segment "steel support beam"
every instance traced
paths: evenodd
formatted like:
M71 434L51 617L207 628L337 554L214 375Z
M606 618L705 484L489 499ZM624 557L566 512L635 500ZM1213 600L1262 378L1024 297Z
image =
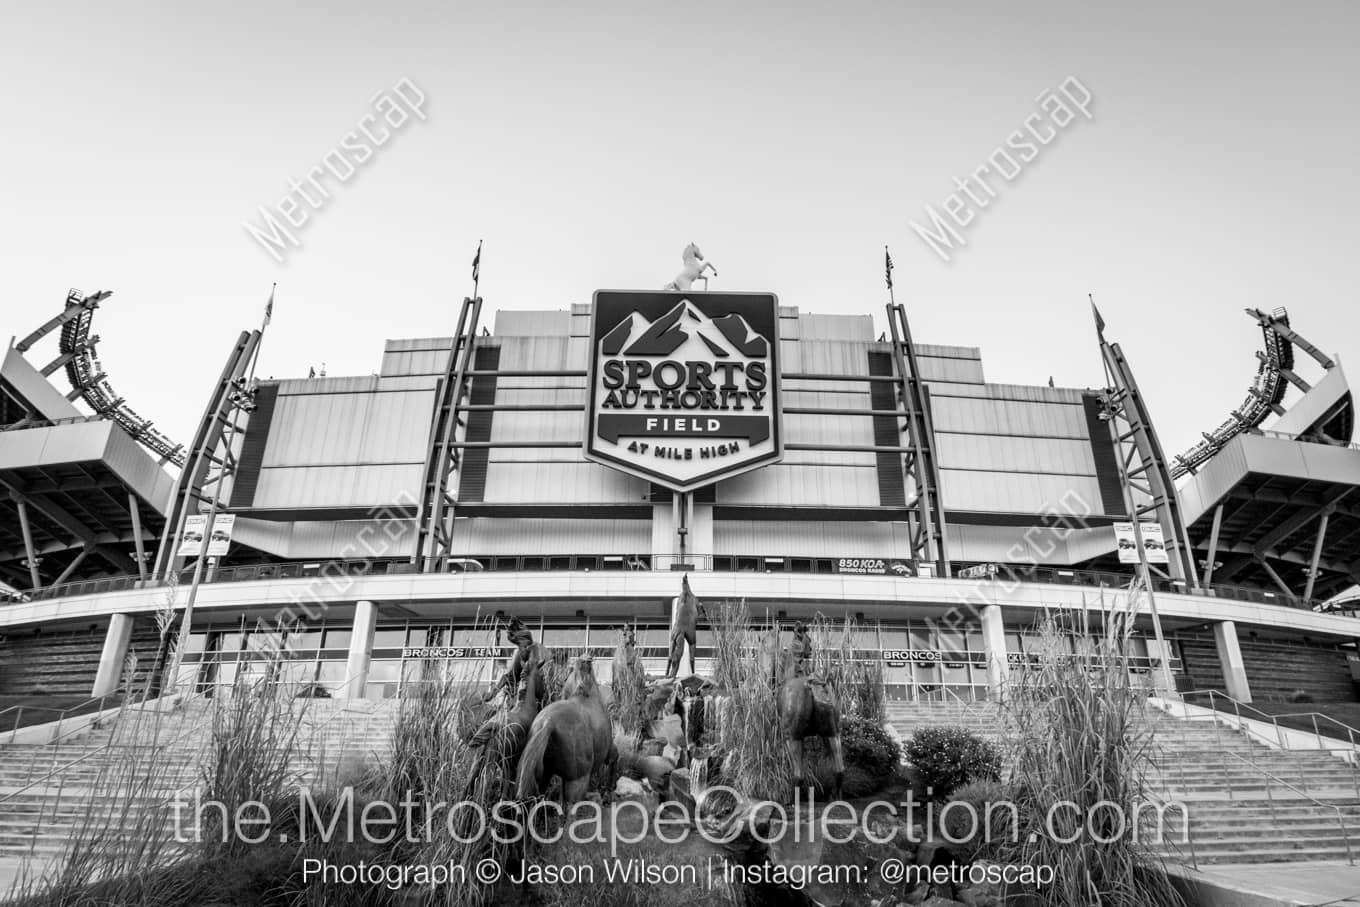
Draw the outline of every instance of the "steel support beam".
M39 574L33 537L25 500L20 494L11 488L10 493L17 506L22 536L24 543L31 584L31 589L36 590L41 586L41 579Z
M53 582L52 586L58 586L67 581L77 568L96 547L95 543L87 543L71 562Z
M1212 524L1207 561L1204 570L1203 583L1206 587L1211 584L1218 550L1218 545L1223 513L1223 505L1221 501L1215 508Z
M1320 518L1311 560L1304 597L1307 601L1312 599L1317 577L1321 555L1325 542L1331 511L1324 511Z
M128 505L132 523L136 557L139 576L143 582L147 579L146 557L138 502L135 493L128 491Z

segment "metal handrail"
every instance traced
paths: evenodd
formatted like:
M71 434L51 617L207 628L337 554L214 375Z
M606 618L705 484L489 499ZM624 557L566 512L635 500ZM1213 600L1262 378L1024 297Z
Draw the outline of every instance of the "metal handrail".
M114 744L117 736L111 736L102 747L54 768L39 778L30 779L26 784L0 798L2 804L59 775L61 782L55 798L49 803L49 790L38 804L38 814L34 821L33 835L34 847L44 824L44 817L50 813L55 818L60 810L64 795L68 793L65 783L65 771L97 756L105 755L116 745L128 753L144 748L167 749L179 744L192 734L204 733L202 722L189 722L167 741L135 742L131 744ZM317 764L324 770L326 741L331 725L357 711L342 705L321 722L311 726L306 738L310 745L320 747L321 755L317 757ZM139 711L144 714L150 713L157 719L166 718L167 711L133 706L123 711ZM372 727L375 710L368 710L364 722L364 733ZM183 792L181 786L174 794L157 801L155 805L165 805ZM299 729L312 700L303 700L304 711L298 715ZM356 672L345 677L342 687L346 687L360 674Z
M1323 802L1272 773L1237 753L1220 751L1220 756L1231 756L1249 765L1256 771L1271 780L1276 781L1285 787L1301 796L1316 806L1333 810L1339 825L1346 850L1348 863L1354 865L1355 861L1348 833L1340 806ZM1271 797L1271 788L1267 785L1266 790L1273 814L1274 803Z
M1278 718L1300 717L1311 718L1314 724L1314 735L1318 743L1318 749L1327 749L1322 743L1322 738L1318 724L1319 719L1333 724L1347 732L1347 739L1351 748L1355 750L1360 734L1360 730L1323 713L1315 711L1307 711L1273 714L1265 712L1248 703L1244 703L1222 691L1211 689L1204 689L1180 693L1182 699L1194 696L1208 696L1210 700L1210 710L1220 714L1226 714L1215 708L1213 704L1216 697L1232 703L1234 707L1234 715L1240 720L1244 709L1254 713L1275 728L1277 739L1282 749L1293 750L1287 744L1282 730L1300 730L1296 728L1281 728Z
M60 709L51 706L31 705L20 705L7 707L0 710L0 718L13 711L17 711L18 715L15 720L14 726L8 731L0 731L0 733L9 733L20 730L24 727L18 723L25 710L34 711L43 711L57 713L56 723L60 724L68 714L96 702L102 702L113 697L116 694L107 694L103 696L90 698L65 709Z

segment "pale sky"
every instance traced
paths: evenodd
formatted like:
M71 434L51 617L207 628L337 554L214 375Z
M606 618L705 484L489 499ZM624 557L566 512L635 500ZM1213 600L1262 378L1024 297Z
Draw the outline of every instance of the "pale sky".
M1360 143L1360 7L1353 3L1146 3L1122 10L1090 3L478 3L134 3L81 5L32 1L0 10L0 74L9 86L0 211L2 334L23 335L59 310L68 286L115 291L96 318L101 358L117 391L178 441L187 441L235 334L257 325L272 281L280 285L259 374L293 378L324 362L331 376L376 371L384 338L450 334L478 238L485 238L481 292L490 308L564 308L603 288L658 288L677 273L682 246L695 240L721 272L712 289L769 291L807 311L883 314L882 245L892 245L897 292L919 341L981 347L989 381L1083 387L1103 381L1085 294L1092 292L1137 372L1169 453L1180 452L1239 405L1253 376L1260 334L1240 310L1288 305L1298 330L1345 361L1360 350L1354 271L1360 187L1352 173ZM1093 119L1073 122L974 220L951 263L939 260L911 230L1038 108L1036 97L1072 75L1093 92ZM278 265L244 231L370 112L373 96L406 77L425 94L428 121L407 123L297 232L302 245Z

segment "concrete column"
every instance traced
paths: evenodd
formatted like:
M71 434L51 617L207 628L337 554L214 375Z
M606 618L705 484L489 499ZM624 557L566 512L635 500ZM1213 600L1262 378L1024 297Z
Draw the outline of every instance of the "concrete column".
M133 616L126 614L114 614L111 618L94 683L91 693L92 697L106 696L116 692L121 680L129 645L133 624Z
M1252 701L1234 621L1221 621L1214 626L1214 638L1225 683L1225 689L1228 695L1246 704Z
M981 614L983 642L987 665L989 699L993 701L1001 701L1006 698L1009 682L1009 664L1003 620L1000 605L988 605L983 607Z
M377 616L377 609L371 601L362 600L356 603L355 613L349 650L346 674L348 681L341 695L342 698L357 699L363 698L368 677Z

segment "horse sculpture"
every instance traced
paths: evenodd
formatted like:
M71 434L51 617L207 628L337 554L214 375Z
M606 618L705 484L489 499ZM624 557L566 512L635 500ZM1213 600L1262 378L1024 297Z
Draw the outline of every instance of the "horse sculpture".
M695 649L697 642L697 624L700 616L706 616L700 603L690 589L687 577L683 577L681 594L677 599L672 620L669 657L665 677L676 677L678 673L685 643L689 646L689 665L691 674L695 673Z
M684 268L673 281L663 286L662 290L689 291L696 280L703 280L705 292L708 288L708 279L705 275L705 270L710 271L714 277L718 276L716 269L711 263L706 261L696 244L690 243L685 248L682 254Z
M840 718L838 709L834 703L818 697L816 688L824 686L811 678L801 675L799 667L800 658L793 651L785 650L780 668L776 692L776 703L780 730L795 771L794 788L798 789L810 782L804 744L808 737L821 737L826 741L831 752L835 769L832 800L841 800L844 771L844 762L839 729Z
M612 739L612 725L593 672L593 661L588 655L577 658L574 669L563 688L563 698L544 707L534 719L518 766L517 797L524 800L537 796L555 775L562 780L563 806L568 807L585 798L593 775L601 768L614 766L619 756Z
M545 687L540 671L541 664L535 660L529 665L524 695L515 711L507 717L494 716L486 722L476 736L485 742L479 745L474 743L472 748L477 751L462 798L467 800L476 782L489 767L498 768L502 789L497 796L503 799L504 790L515 776L516 766L529 734L530 728L539 712L545 693Z

